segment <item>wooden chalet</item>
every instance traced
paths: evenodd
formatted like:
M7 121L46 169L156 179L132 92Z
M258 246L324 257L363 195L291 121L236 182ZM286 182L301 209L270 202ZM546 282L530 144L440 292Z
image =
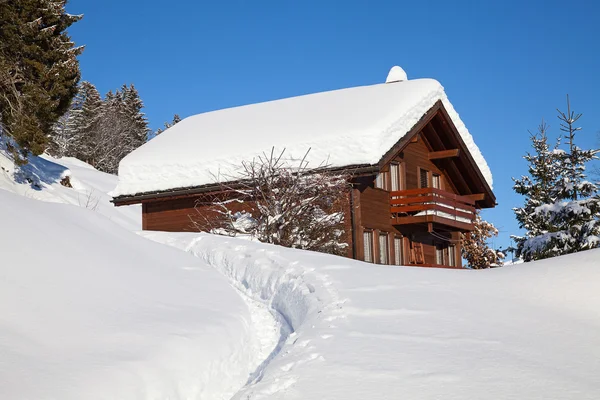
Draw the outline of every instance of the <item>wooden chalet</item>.
M425 91L411 90L404 94L416 96L408 128L405 132L399 131L396 138L375 134L373 140L388 141L381 146L388 149L371 159L378 161L369 163L357 163L352 157L338 161L333 156L335 168L351 170L353 174L352 185L348 192L350 202L345 214L348 227L348 257L379 264L458 268L462 267L460 233L472 231L476 209L495 207L496 200L491 188L491 174L471 137L441 90L436 96L424 95ZM122 188L117 188L113 202L116 206L142 203L142 230L187 231L196 229L190 222L190 215L197 215L196 204L209 198L222 187L212 182L200 182L196 185L168 187L168 176L153 190L142 190L152 188L152 157L147 156L136 158L134 151L131 162L125 159L119 170L126 176ZM146 186L137 185L137 176L144 166ZM176 139L177 131L165 132L158 138L166 143L167 134ZM406 79L388 79L387 85L402 85ZM159 171L168 173L169 165L160 165ZM158 146L152 153L156 161L160 150ZM357 140L366 141L370 139L357 134ZM193 171L188 178L194 183ZM308 94L303 101L311 102ZM240 203L240 211L246 207ZM235 108L228 113L235 113Z

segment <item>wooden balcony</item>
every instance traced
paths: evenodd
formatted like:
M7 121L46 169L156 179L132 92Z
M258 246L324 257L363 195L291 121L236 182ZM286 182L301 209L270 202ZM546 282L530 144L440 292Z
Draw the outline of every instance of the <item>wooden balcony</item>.
M428 224L439 224L463 231L472 231L474 227L475 215L475 201L468 197L453 194L439 189L430 188L407 190L390 192L390 207L393 223L395 225L418 224L427 223L429 228L433 226Z

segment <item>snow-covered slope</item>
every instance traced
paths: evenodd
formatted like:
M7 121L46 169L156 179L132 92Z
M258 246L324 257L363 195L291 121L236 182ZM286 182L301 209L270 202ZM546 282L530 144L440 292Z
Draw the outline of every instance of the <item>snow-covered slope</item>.
M256 306L242 297L223 276L200 260L177 250L153 243L137 235L141 210L137 207L114 208L106 192L116 184L116 176L104 174L75 159L55 160L49 157L32 157L24 168L15 168L7 152L0 149L0 399L98 400L117 399L228 399L241 387L272 350L278 339L277 332L263 332L276 329L275 321L265 306ZM72 188L59 184L65 176L69 177Z
M39 157L31 157L29 163L22 167L15 167L4 147L4 143L0 140L0 190L5 190L29 198L49 202L69 204L89 209L107 217L126 229L133 230L141 230L141 209L139 205L115 208L110 202L111 198L107 193L114 188L118 177L98 171L88 164L74 158L67 158L55 159L46 155ZM60 182L67 176L71 187L63 186Z
M145 232L144 236L190 251L245 287L250 294L270 305L285 317L295 331L265 369L259 382L240 391L234 399L338 399L351 400L374 399L600 399L600 249L535 263L484 271L434 269L380 266L319 254L203 234Z
M599 399L600 388L600 250L493 270L477 271L378 266L332 256L277 247L239 239L191 233L131 232L138 229L139 209L113 208L105 191L114 186L116 177L98 172L76 160L36 159L15 175L7 156L0 151L0 264L0 399L182 400L186 399L346 399ZM95 207L76 199L93 188L99 201ZM57 183L69 174L73 189Z
M385 153L406 134L437 101L441 101L473 156L487 182L492 186L492 176L487 164L471 135L449 101L440 83L432 79L417 79L405 81L344 89L255 104L196 115L185 119L130 154L121 161L119 169L119 185L112 194L116 196L216 183L217 175L235 176L235 168L274 147L278 152L286 149L286 157L299 161L310 148L307 158L310 167L317 167L325 163L333 167L338 167L361 164L376 164Z

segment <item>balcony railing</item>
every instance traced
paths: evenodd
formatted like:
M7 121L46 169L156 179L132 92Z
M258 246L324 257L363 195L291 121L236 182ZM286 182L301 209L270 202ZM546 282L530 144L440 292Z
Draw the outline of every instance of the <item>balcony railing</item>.
M422 223L437 223L450 226L464 231L468 231L472 230L475 219L475 203L471 198L450 193L439 189L430 188L407 190L390 192L390 208L392 216L393 224L400 225Z

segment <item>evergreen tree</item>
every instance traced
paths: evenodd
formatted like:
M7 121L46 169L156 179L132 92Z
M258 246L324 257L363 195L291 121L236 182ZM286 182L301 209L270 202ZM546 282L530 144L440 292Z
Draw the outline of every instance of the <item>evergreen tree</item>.
M99 170L110 173L116 173L120 160L145 142L149 131L146 118L142 111L143 104L135 87L123 85L119 90L108 92L103 100L94 85L84 81L79 86L78 92L69 111L61 118L61 123L54 128L61 133L54 137L52 143L52 149L61 149L61 151L53 150L54 154L61 155L73 156L87 162Z
M52 127L68 109L75 94L80 75L77 57L83 49L74 45L65 30L82 17L67 14L65 10L66 0L13 0L0 2L0 94L0 133L12 137L21 150L17 161L25 162L28 150L35 154L40 154L46 149L48 138L53 132Z
M147 119L142 111L144 107L143 103L136 89L132 83L128 88L125 84L122 88L122 93L125 116L131 121L132 126L128 133L131 137L131 146L128 150L127 154L139 147L147 141L149 133L148 123Z
M501 252L494 250L487 245L487 240L498 235L498 231L494 225L482 219L478 209L473 231L465 234L461 234L462 245L461 248L462 256L467 262L469 267L473 269L486 269L486 268L502 266L502 260L504 256Z
M538 128L538 132L534 134L530 133L530 139L534 150L533 154L528 152L524 158L529 164L528 168L529 176L523 176L518 179L513 178L514 183L513 191L526 197L524 207L513 208L520 227L526 230L526 236L512 236L517 246L517 256L521 256L524 244L528 238L537 236L548 232L552 232L556 229L552 223L535 212L536 208L544 204L552 204L557 200L556 187L561 171L559 154L562 152L558 149L559 140L552 150L548 143L547 131L548 126L543 120Z
M180 122L181 120L180 116L177 114L175 114L171 123L167 122L164 123L164 129L160 128L155 132L155 136L159 135L165 131L166 130Z
M544 222L546 229L539 231L528 231L526 239L521 242L517 253L526 261L552 257L584 250L600 246L600 199L597 186L586 180L585 169L587 163L597 158L598 150L582 150L575 143L576 134L581 128L575 127L575 123L582 116L571 111L569 102L567 97L567 113L559 112L558 118L561 122L561 130L566 133L565 137L568 151L554 151L558 170L556 184L551 188L548 201L535 207L531 212L532 219Z
M71 112L73 120L72 127L74 139L66 155L75 157L92 164L96 148L95 144L100 120L104 109L104 104L98 91L92 83L85 81L80 84L77 95L74 101L75 106Z

